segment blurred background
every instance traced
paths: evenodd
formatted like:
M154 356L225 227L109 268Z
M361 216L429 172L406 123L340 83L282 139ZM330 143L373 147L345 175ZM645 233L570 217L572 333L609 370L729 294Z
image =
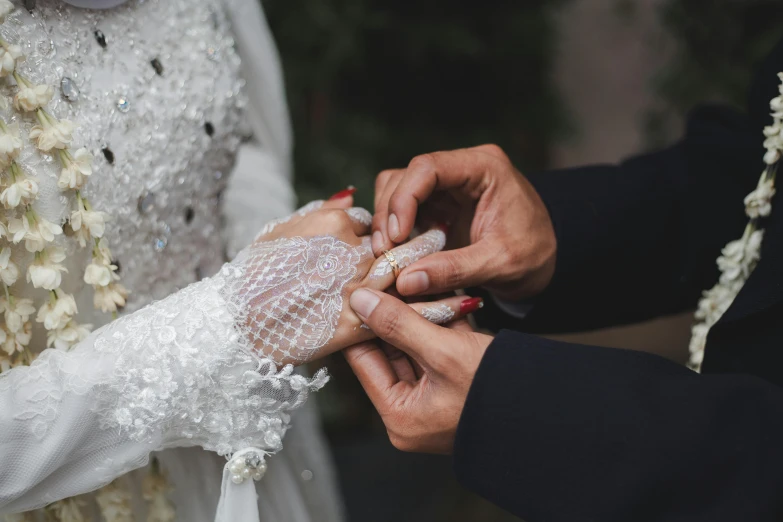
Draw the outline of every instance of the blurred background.
M632 154L664 146L679 137L686 112L698 102L720 102L742 107L753 67L782 34L783 3L777 0L511 0L401 2L393 0L262 0L282 57L296 141L295 161L297 190L302 202L320 198L354 184L359 204L372 209L374 175L384 168L404 167L415 154L491 142L502 146L522 172L599 162L612 162ZM352 522L512 521L517 519L462 490L452 478L449 458L402 454L390 446L382 425L339 354L327 362L335 380L318 396L339 471L348 514ZM578 335L579 342L642 349L655 345L671 346L671 357L677 358L686 348L691 318L683 315L636 326Z

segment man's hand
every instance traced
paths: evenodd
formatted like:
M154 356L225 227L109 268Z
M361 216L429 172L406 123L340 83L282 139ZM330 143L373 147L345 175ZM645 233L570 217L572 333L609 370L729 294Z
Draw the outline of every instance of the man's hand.
M474 148L428 154L414 158L406 169L384 171L377 177L372 246L376 255L407 239L418 217L438 218L445 214L451 218L450 246L456 249L436 254L415 263L403 270L397 282L397 289L403 295L435 294L472 286L486 286L498 297L515 300L536 295L548 285L554 271L556 243L553 227L547 210L534 188L512 164L500 148L494 145L485 145Z
M458 424L475 372L493 337L473 332L466 321L458 321L451 329L431 324L410 307L392 296L373 290L360 289L353 293L350 300L351 307L378 337L389 344L383 347L377 342L361 343L345 350L345 356L384 422L392 444L400 450L434 453L451 453Z

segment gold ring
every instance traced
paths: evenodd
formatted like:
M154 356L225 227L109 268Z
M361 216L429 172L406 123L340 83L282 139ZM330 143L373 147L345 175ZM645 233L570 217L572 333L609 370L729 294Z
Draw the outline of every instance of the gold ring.
M392 269L393 274L396 280L398 277L400 272L400 268L398 263L392 251L386 250L383 253L387 259Z

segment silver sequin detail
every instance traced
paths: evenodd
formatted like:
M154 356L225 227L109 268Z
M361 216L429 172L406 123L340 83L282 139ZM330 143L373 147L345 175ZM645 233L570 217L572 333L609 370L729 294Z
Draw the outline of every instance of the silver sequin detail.
M128 99L123 96L117 99L117 107L120 112L124 113L128 113L130 110L130 103Z
M155 206L155 193L148 192L139 198L138 209L142 214L146 214L153 210Z
M131 311L195 282L199 266L201 275L212 275L224 260L225 240L218 198L212 197L226 188L244 130L243 109L246 105L239 59L234 49L232 32L222 3L209 0L133 0L111 10L78 9L60 1L40 0L33 14L21 8L9 15L3 38L24 48L28 58L18 67L33 83L57 86L62 92L46 107L56 118L72 120L77 126L73 141L75 147L85 147L97 156L93 175L83 191L93 205L113 216L105 235L123 270L123 282L131 292L126 309ZM23 170L35 173L42 190L57 195L58 162L29 149L19 159ZM10 122L20 122L25 135L35 122L19 115L10 107L0 108L0 115ZM59 223L67 213L68 200L64 199L43 217ZM105 48L97 44L94 32L99 27L110 41ZM159 76L149 61L158 56L166 71ZM12 97L16 89L0 84L0 96ZM219 131L209 138L203 129L207 120ZM101 150L111 143L112 165ZM191 206L194 218L190 224L183 217ZM128 111L123 113L117 102L126 99ZM72 87L78 89L78 103L72 103ZM171 227L169 236L161 230L162 223ZM82 281L78 271L73 270L73 281Z
M78 101L79 96L80 92L74 81L68 76L62 78L60 85L62 94L65 99L70 102L74 102Z

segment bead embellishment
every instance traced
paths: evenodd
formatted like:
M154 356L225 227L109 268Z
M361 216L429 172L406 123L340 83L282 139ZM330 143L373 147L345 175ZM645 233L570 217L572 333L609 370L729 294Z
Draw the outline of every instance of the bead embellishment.
M163 72L163 67L161 63L157 57L150 62L157 75L162 76Z
M116 104L119 111L125 114L129 112L130 108L130 103L129 101L126 97L123 96L119 97Z
M104 33L100 30L95 30L94 35L96 40L101 47L105 49L107 48L107 42Z
M80 92L78 88L72 78L66 76L61 79L60 85L62 94L65 99L70 102L74 102L78 101L79 96Z
M231 479L234 484L240 484L249 479L256 481L261 480L267 471L267 465L264 459L265 453L259 453L257 449L246 452L239 452L228 464L229 469L232 474Z

